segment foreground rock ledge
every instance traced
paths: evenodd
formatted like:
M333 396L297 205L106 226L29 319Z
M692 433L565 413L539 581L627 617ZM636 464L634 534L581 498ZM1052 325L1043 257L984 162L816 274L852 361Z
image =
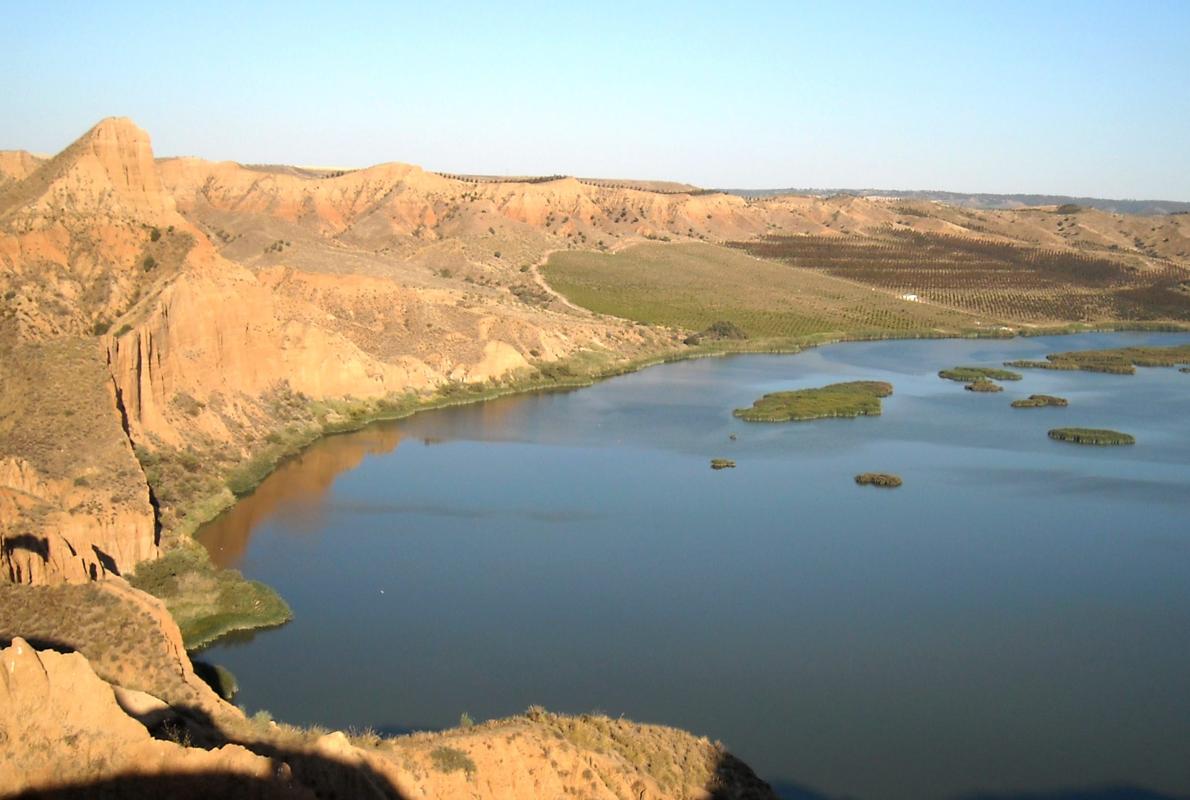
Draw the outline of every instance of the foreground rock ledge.
M372 735L348 736L341 732L305 731L258 718L250 720L226 704L213 715L196 708L172 706L151 694L115 686L96 675L84 655L38 649L17 636L0 653L0 796L171 798L243 797L276 798L408 798L417 797L526 798L577 795L599 798L772 798L776 796L750 769L716 744L674 729L636 724L599 716L566 717L532 709L527 715L446 732L385 739Z

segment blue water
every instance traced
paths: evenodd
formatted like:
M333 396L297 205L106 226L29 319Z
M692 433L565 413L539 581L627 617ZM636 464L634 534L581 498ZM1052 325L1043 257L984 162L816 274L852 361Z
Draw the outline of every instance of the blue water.
M203 654L237 673L243 704L293 722L400 730L453 726L463 711L478 719L514 714L535 703L566 712L598 711L681 727L723 742L790 797L957 798L977 791L1015 793L1126 783L1173 795L1190 792L1190 375L1171 369L1142 369L1134 376L1033 370L999 394L979 395L936 377L938 369L1090 348L1190 342L1186 334L1091 334L1074 337L851 343L785 356L743 356L668 364L570 393L530 396L435 412L321 441L201 534L216 560L276 587L295 609L292 624ZM896 387L879 418L751 425L730 415L765 392L856 379L888 380ZM1045 431L1058 426L1108 427L1136 435L1134 447L1093 448L1050 441ZM906 483L896 491L857 486L852 476L863 471L897 472ZM1066 396L1069 408L1010 409L1010 400L1035 392ZM736 470L710 471L714 456L735 459Z

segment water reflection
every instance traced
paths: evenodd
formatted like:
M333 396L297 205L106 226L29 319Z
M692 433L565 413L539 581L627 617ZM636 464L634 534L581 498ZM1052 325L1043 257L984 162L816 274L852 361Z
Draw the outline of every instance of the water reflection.
M297 456L285 462L252 493L201 530L200 540L210 554L213 562L221 567L236 567L242 560L253 532L265 521L274 518L293 534L314 534L324 527L327 510L324 498L337 477L359 466L366 457L392 453L403 439L402 431L397 424L388 423L375 425L348 435L333 436L318 441Z

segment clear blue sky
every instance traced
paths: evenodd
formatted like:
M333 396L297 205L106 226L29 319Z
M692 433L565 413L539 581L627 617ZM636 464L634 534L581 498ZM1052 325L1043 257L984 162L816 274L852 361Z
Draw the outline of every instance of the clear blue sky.
M103 116L126 115L150 132L157 153L244 161L358 166L404 160L436 170L663 178L721 187L871 187L1043 193L1190 200L1190 2L699 3L201 3L0 2L0 147L55 152Z

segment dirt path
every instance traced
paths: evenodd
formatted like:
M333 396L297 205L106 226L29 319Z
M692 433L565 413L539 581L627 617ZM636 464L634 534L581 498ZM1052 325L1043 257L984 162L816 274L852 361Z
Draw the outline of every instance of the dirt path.
M544 266L552 254L562 249L547 250L538 261L531 266L530 272L536 284L546 293L560 302L568 308L585 316L594 316L594 313L573 303L550 286L540 272L540 267Z

